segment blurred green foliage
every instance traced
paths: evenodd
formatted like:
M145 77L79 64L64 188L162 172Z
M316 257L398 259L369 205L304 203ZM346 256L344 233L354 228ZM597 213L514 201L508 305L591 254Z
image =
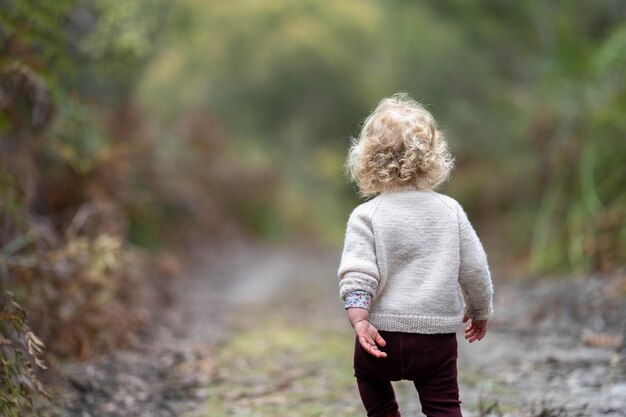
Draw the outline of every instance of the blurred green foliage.
M130 220L139 209L157 213L161 207L145 205L130 192L132 176L144 174L153 154L153 147L135 138L138 130L129 119L126 103L132 98L134 85L154 46L149 32L161 28L158 13L140 16L140 3L61 1L4 1L0 2L0 365L0 407L2 415L23 416L32 405L32 393L45 393L35 374L34 366L44 367L40 359L44 346L35 333L44 339L52 354L86 357L93 353L130 344L136 332L149 318L145 311L162 302L165 254L156 261L127 241ZM26 323L26 310L33 330ZM164 230L156 222L153 230Z
M612 0L589 2L427 1L243 1L65 1L54 2L0 1L1 85L5 93L0 118L4 154L27 148L40 173L31 176L26 164L4 160L5 168L21 181L23 208L50 217L60 230L81 204L102 198L117 203L126 225L117 228L136 244L157 249L176 224L208 235L233 228L270 239L308 237L339 244L348 214L358 201L342 170L350 136L357 134L360 122L381 98L403 90L427 105L445 130L458 165L444 191L458 198L469 211L494 258L525 272L610 271L622 266L625 258L624 159L625 107L626 5Z
M461 200L477 223L496 257L541 272L564 270L611 270L624 263L624 202L618 187L624 183L624 126L620 116L624 110L624 5L614 1L581 2L510 2L495 0L473 3L456 0L429 2L323 1L199 2L190 0L181 4L179 35L167 40L148 68L139 88L139 100L155 120L160 120L164 131L191 110L201 108L222 120L229 149L241 163L235 170L246 170L250 160L264 159L275 170L277 188L273 211L253 202L238 212L255 230L265 234L278 230L315 232L333 242L340 241L347 213L357 203L350 185L344 181L342 166L350 136L357 133L358 125L380 98L402 90L428 105L448 135L458 166L445 190Z

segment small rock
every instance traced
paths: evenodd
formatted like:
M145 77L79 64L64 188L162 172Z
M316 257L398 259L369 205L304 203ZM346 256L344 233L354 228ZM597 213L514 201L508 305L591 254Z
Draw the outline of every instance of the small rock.
M610 390L610 394L614 396L620 397L624 400L626 405L626 382L622 382L614 385Z
M117 410L117 406L114 403L110 402L105 404L104 403L103 410L106 412L111 413L116 411Z

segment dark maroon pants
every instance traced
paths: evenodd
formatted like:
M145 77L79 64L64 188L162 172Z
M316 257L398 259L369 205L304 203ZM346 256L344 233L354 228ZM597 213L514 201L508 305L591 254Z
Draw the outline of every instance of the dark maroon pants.
M429 417L461 417L457 371L457 341L455 333L439 334L417 334L379 331L387 343L381 350L387 353L387 358L375 358L366 352L355 337L354 369L360 395L369 417L400 417L394 391L390 381L409 380L413 382L419 395L423 413Z

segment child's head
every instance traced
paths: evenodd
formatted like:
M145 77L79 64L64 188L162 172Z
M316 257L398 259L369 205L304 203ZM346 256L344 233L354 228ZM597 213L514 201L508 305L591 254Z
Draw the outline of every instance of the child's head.
M453 160L449 152L444 136L437 128L434 118L423 106L402 92L381 100L375 110L365 121L358 138L354 138L347 162L348 174L357 184L362 196L372 196L384 191L408 186L412 186L420 190L431 190L436 188L447 179L453 166Z

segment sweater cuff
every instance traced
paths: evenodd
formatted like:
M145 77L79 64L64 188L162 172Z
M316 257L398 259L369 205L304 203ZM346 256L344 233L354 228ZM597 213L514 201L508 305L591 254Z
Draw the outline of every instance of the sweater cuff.
M344 309L353 308L361 308L365 309L369 311L372 296L368 292L360 290L353 290L346 295L345 300L345 304Z
M359 290L367 292L373 295L376 294L378 286L378 281L376 277L361 272L353 271L349 271L341 276L339 284L339 294L342 299L344 299L348 293Z
M491 318L493 314L493 309L494 308L490 307L486 309L476 309L470 310L466 305L464 308L464 314L473 320L487 320Z

